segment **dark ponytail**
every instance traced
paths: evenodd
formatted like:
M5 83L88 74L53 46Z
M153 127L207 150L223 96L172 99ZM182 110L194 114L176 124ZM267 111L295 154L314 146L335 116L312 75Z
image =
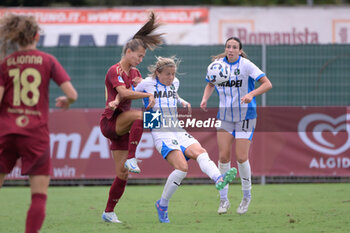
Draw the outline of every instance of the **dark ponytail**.
M133 51L137 50L138 47L141 46L145 49L149 49L153 50L155 48L163 42L162 37L165 33L156 34L152 34L161 24L157 22L156 23L156 18L154 12L151 12L148 20L138 32L134 35L132 39L127 42L123 49L123 51L122 55L125 55L127 49L131 49Z

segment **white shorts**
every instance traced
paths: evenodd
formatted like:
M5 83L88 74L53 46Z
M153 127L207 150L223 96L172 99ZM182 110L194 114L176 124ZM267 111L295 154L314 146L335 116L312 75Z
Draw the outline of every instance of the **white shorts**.
M154 140L155 146L158 151L163 157L165 159L170 152L174 150L180 150L185 155L185 150L191 145L195 143L199 143L196 139L184 130L183 131L181 130L182 131L170 132L152 132L152 135ZM189 158L185 156L185 157L187 161Z
M233 135L236 139L247 139L252 140L253 135L256 125L256 119L248 119L250 120L245 120L238 122L234 122L222 121L222 123L220 127L217 127L217 130L222 129L228 132Z

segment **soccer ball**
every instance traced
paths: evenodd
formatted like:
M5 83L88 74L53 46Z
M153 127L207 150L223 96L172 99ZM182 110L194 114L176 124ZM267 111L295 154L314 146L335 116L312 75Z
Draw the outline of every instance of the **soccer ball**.
M217 84L228 81L229 79L229 68L227 64L221 61L214 61L208 66L207 70L207 74L206 78L209 82L213 84Z

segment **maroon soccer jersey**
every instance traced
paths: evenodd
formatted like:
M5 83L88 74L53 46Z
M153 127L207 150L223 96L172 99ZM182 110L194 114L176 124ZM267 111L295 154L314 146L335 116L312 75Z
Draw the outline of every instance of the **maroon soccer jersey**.
M6 87L2 101L0 104L0 136L8 134L14 134L31 135L36 128L40 127L44 127L48 128L49 92L50 77L58 85L70 80L69 76L54 56L38 50L29 50L16 52L5 58L0 65L0 86Z
M129 77L121 68L120 63L118 63L112 66L111 66L106 75L105 81L106 101L106 107L104 113L101 115L110 119L115 111L111 110L107 107L109 102L114 101L118 93L116 89L116 87L120 86L124 86L128 89L132 87L133 81L133 79L137 77L141 77L141 75L138 69L136 68L131 68L129 72ZM121 112L128 111L131 107L131 100L123 100L119 105L117 109Z

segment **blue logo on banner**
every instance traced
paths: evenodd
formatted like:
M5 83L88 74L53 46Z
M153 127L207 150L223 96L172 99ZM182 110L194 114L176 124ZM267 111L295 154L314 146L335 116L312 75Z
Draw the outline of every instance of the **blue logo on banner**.
M157 129L161 127L161 114L158 109L156 112L154 112L148 111L144 112L143 121L143 127L146 128L153 129Z

